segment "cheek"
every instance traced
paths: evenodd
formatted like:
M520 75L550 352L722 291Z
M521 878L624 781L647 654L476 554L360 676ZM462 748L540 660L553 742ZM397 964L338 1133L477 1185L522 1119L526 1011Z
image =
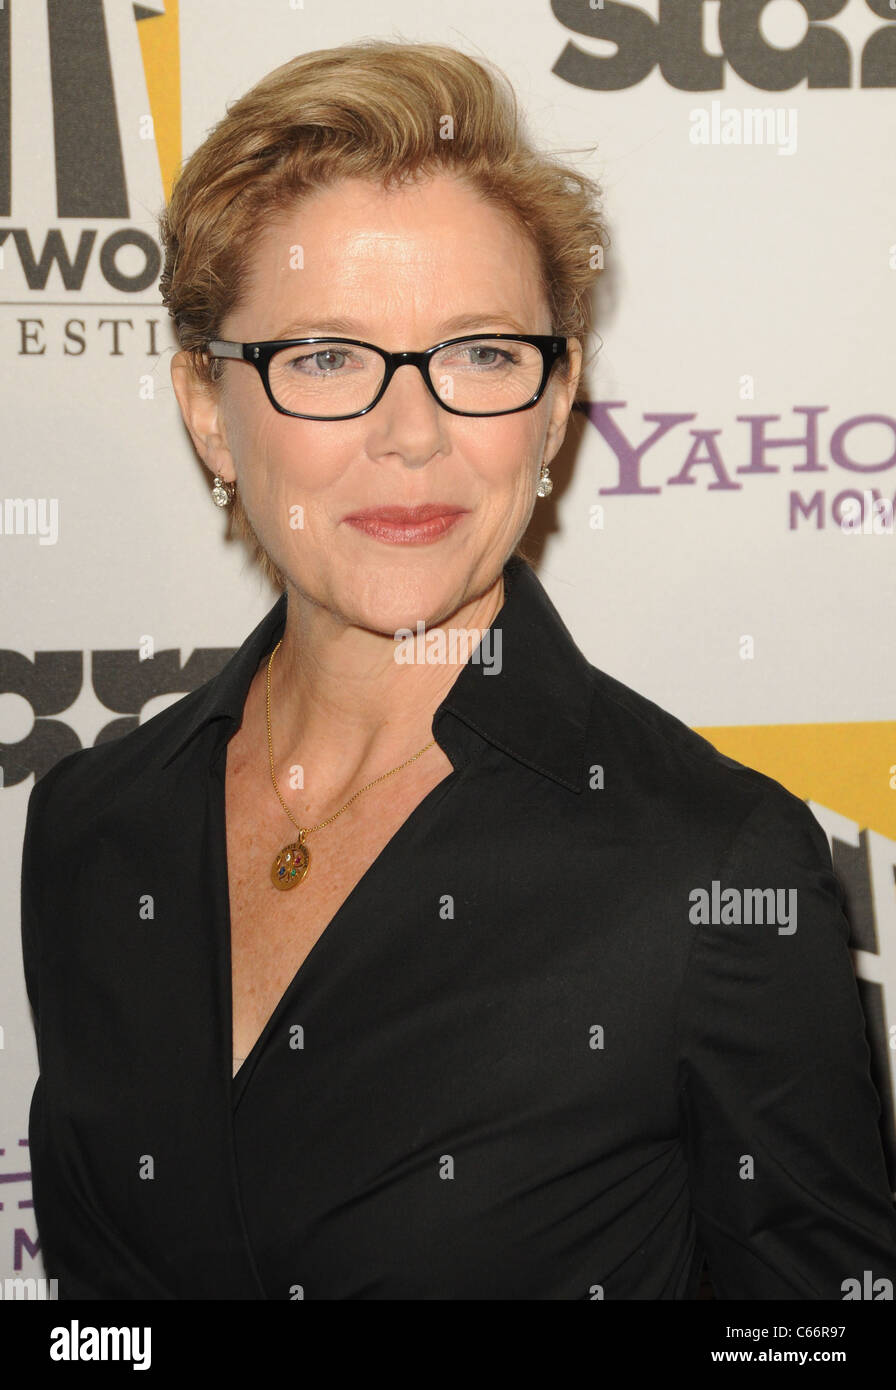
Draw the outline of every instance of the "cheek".
M532 410L506 419L500 431L491 442L489 450L483 456L483 469L486 477L493 487L506 494L527 494L532 477L538 472L543 444L543 427L541 421Z
M305 422L289 419L271 411L270 416L242 416L239 436L244 492L250 494L259 505L310 501L315 494L325 492L341 471L332 456L332 448Z

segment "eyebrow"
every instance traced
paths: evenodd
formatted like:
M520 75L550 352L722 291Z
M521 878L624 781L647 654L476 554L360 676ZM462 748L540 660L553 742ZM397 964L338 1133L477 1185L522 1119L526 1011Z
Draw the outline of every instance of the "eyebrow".
M489 314L465 314L443 321L437 330L438 340L456 333L461 333L468 329L482 329L486 332L490 326L495 331L507 331L524 334L528 331L511 315L503 310ZM352 337L364 338L363 325L349 318L336 317L324 320L298 321L287 325L274 334L275 340L293 337L316 336L331 334L342 334Z

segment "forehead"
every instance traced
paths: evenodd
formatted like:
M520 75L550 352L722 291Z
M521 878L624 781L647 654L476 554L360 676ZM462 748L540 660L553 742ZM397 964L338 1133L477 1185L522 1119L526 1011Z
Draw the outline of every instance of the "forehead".
M496 303L531 322L529 331L547 330L539 258L531 240L511 214L480 196L460 178L439 176L387 190L367 180L342 180L299 200L293 208L268 220L252 243L241 308L255 315L253 330L273 329L273 320L282 320L284 308L307 315L348 314L376 319L398 312L413 320L491 310Z

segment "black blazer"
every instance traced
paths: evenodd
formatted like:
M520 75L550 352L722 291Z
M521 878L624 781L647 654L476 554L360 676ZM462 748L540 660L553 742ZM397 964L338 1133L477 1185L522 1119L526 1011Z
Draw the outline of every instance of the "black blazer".
M668 713L586 662L529 565L514 557L506 567L499 670L467 661L431 725L454 768L401 826L311 950L234 1081L224 789L227 742L239 725L250 680L284 630L285 594L216 677L123 738L66 756L34 787L28 807L22 878L22 934L27 987L36 1018L40 1069L29 1121L33 1190L44 1263L64 1299L680 1299L694 1296L704 1249L719 1298L842 1299L850 1278L896 1279L896 1223L878 1129L879 1113L839 892L825 835L805 805L772 779L730 760Z

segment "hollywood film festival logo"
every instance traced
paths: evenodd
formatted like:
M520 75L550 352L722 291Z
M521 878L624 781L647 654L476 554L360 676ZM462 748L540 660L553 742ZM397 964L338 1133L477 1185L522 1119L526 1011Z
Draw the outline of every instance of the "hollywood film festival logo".
M0 306L0 353L5 366L36 373L57 392L74 370L83 385L85 371L70 359L130 359L138 368L126 387L145 401L154 397L161 351L170 345L170 327L156 288L162 262L155 217L165 201L158 148L138 28L165 18L165 0L148 0L137 7L127 0L78 0L76 25L70 7L41 0L0 0ZM55 546L60 539L62 510L59 498L0 496L0 542L24 536L40 546ZM112 376L108 388L97 380L96 387L114 392L120 377Z
M148 373L163 347L167 318L155 289L162 263L155 219L164 202L160 159L137 26L165 18L165 0L146 0L138 6L119 0L79 0L76 25L67 6L34 0L0 3L0 152L0 229L4 357L38 361L58 372L67 359L99 354L109 357L136 355L147 360Z

